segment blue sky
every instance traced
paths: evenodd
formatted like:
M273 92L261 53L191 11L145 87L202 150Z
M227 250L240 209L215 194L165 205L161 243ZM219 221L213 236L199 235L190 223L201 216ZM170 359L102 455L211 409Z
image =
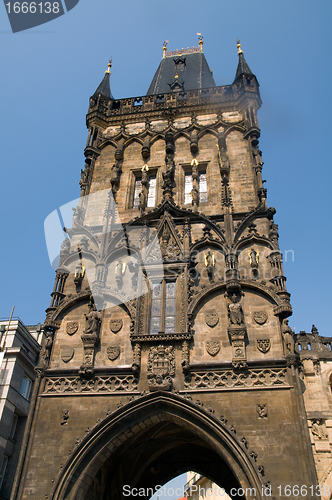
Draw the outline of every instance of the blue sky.
M217 85L230 84L234 79L237 63L236 38L240 38L246 61L259 80L263 105L259 112L261 135L260 145L264 161L263 178L267 180L268 205L277 207L275 221L279 226L281 251L291 250L285 263L285 272L294 312L289 324L299 330L309 330L314 322L322 335L332 336L329 325L331 264L331 222L329 217L331 181L330 140L329 136L331 113L331 1L278 0L229 1L221 0L183 0L163 2L155 0L113 2L109 0L80 0L79 4L64 16L42 26L12 35L4 6L0 6L1 69L1 153L1 306L0 317L8 317L12 307L25 324L43 323L53 287L54 273L49 263L44 238L43 223L48 213L79 196L80 169L84 166L84 151L87 135L85 120L89 99L103 78L109 58L113 57L111 83L113 95L118 98L144 95L160 62L164 39L169 39L168 49L197 45L197 32L204 34L204 51Z

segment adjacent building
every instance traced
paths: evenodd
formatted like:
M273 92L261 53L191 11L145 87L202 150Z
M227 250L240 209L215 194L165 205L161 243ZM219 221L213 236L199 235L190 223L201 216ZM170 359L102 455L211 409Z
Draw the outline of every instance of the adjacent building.
M41 324L33 326L26 326L18 319L12 319L10 323L6 320L0 320L0 344L2 348L2 360L0 368L0 496L1 500L9 500L23 438L24 431L28 415L33 386L36 375L34 369L37 363L43 334Z

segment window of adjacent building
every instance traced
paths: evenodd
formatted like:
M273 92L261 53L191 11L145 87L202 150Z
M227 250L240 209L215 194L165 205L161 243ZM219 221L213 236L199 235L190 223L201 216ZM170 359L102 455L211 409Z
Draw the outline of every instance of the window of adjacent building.
M151 303L150 328L149 334L168 333L174 333L175 329L175 322L176 300L175 293L176 283L173 281L169 281L163 280L162 283L152 284Z
M32 382L30 378L26 376L25 376L22 381L20 392L20 393L25 399L29 400L30 398L31 391L32 387Z
M6 471L9 459L9 457L8 455L4 455L0 470L0 491L2 487L2 486Z
M207 179L205 170L200 170L198 173L199 196L200 202L207 202ZM185 172L185 199L184 204L192 204L192 197L191 193L193 186L193 180L191 172Z
M16 430L18 421L18 416L15 414L13 414L13 418L10 432L9 437L9 438L14 439L15 437Z
M147 207L153 207L155 206L156 198L156 175L151 175L153 176L149 176L148 196L147 203ZM133 204L133 208L137 208L139 205L139 196L142 190L142 178L140 177L136 177L135 179L134 194Z

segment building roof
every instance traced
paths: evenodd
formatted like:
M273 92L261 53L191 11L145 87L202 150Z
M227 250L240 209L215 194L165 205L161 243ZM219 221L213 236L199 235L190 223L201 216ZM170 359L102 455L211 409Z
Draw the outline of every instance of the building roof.
M243 75L248 76L253 76L253 74L248 65L244 57L244 55L242 51L237 55L239 55L239 59L236 74L234 82L237 78L238 78Z
M214 80L203 51L191 53L183 53L179 52L175 55L164 57L161 61L148 90L147 95L153 95L167 93L174 91L184 91L208 88L217 86Z
M97 96L99 94L103 95L109 98L112 98L110 84L110 72L108 71L106 71L103 79L97 89L93 95L93 96Z

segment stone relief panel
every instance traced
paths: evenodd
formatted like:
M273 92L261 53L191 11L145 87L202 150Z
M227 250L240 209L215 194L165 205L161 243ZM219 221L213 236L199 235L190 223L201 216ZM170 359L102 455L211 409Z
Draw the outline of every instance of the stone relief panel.
M247 329L248 341L246 348L248 360L272 356L283 356L283 347L279 319L274 315L273 310L274 305L269 297L264 295L259 291L243 287L244 295L241 302L245 313L245 320Z
M224 289L219 289L209 294L199 303L194 315L193 327L195 340L192 351L191 358L191 363L206 361L211 361L211 357L217 356L218 360L228 360L232 358L232 349L227 330L229 321L228 319L227 304L224 297Z

